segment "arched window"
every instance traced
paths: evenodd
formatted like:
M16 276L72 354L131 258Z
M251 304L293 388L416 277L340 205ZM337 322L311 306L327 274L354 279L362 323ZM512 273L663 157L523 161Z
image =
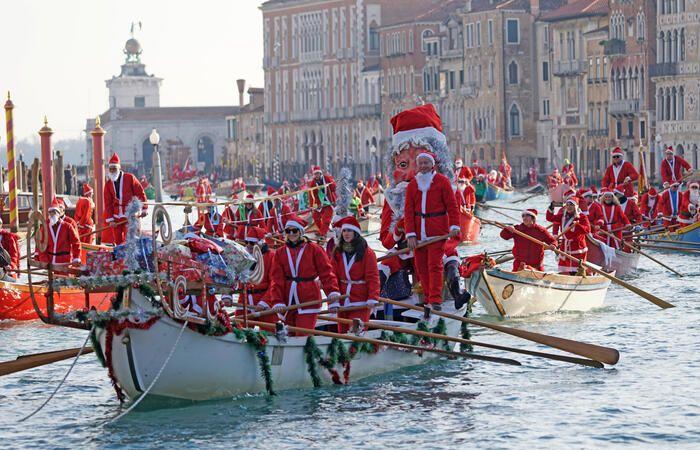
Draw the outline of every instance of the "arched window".
M421 46L422 50L424 53L428 52L428 48L426 42L426 38L427 38L433 35L433 34L432 30L428 29L427 29L422 32L421 37Z
M518 84L518 65L516 61L511 61L511 62L508 67L508 78L509 84L514 85Z
M509 112L509 133L510 137L517 137L521 136L521 115L518 107L515 103L511 105Z

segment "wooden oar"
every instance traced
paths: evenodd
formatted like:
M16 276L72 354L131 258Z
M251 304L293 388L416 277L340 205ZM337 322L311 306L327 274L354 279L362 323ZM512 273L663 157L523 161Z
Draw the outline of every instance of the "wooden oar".
M418 249L439 241L449 239L450 235L443 235L441 236L437 236L418 243L415 249ZM411 252L413 250L408 248L401 249L395 252L390 253L381 257L377 258L377 261L380 262L393 257Z
M480 321L440 311L432 310L431 313L440 316L505 333L517 337L561 350L607 364L614 365L619 361L619 352L615 349L577 341L542 334L528 331ZM411 304L384 298L378 299L385 303L389 303L397 306L422 312L423 308Z
M503 351L511 352L571 363L598 368L605 367L600 362L587 359L527 350L492 344L429 332L401 327L382 324L371 321L363 323L370 328L378 329L400 333L410 334L432 338L445 340L462 344L485 347ZM339 323L353 324L352 320L323 315L318 318Z
M323 303L328 301L327 297L326 299L314 300L307 302L286 306L283 310L277 311L271 308L267 310L256 312L249 315L249 318L257 318L275 313L284 313L298 309L310 306L315 306ZM348 297L347 295L340 295L338 300L342 300ZM231 313L230 316L234 316Z
M517 366L522 365L518 361L506 358L494 357L468 353L456 352L434 348L429 348L407 344L398 343L376 339L347 334L343 334L313 329L302 328L291 326L286 326L289 330L299 334L322 336L382 346L407 349L415 351L435 353L452 357L459 357ZM275 325L264 322L253 321L249 320L248 323L255 326L270 328L275 330Z
M109 223L103 227L98 228L90 232L79 235L80 239L81 238L95 234L105 230L109 228L115 227L115 226L127 223L127 219L119 221Z
M544 194L540 192L536 192L538 193L531 194L521 199L510 202L512 204L521 203L526 201L537 196L544 195Z
M636 238L640 237L645 239L645 236L652 236L666 233L674 229L678 228L681 224L673 224L667 227L660 226L637 233L631 235L628 237Z
M666 250L683 252L693 254L700 254L700 249L690 248L677 247L673 246L661 245L651 244L639 243L640 246L651 249Z
M478 205L484 207L488 209L499 209L518 212L522 212L522 209L515 208L502 206L498 205L489 204L484 202L485 203L478 203Z
M662 262L643 251L637 246L630 242L626 242L620 239L616 236L602 229L599 229L599 232L609 237L614 239L619 242L623 245L626 245L635 251L651 260L656 263L669 270L681 277L684 275L674 269L668 266Z
M0 362L0 376L6 375L33 368L76 357L80 351L80 348L72 348L63 350L20 356L15 360L3 362ZM90 347L85 347L82 351L81 356L95 351Z
M646 242L658 243L665 244L672 244L675 242L682 242L682 241L665 240L659 239L642 239ZM681 244L683 245L690 249L695 249L696 247L699 251L700 249L700 243L688 242L684 242Z
M589 269L598 274L605 277L635 293L641 297L655 304L661 308L670 308L675 306L653 295L614 276L585 261L583 261L569 254L554 247L548 245L516 229L511 227L511 229L514 233L546 248L551 248L555 253ZM483 220L481 221L498 227L504 229L508 227L498 222Z

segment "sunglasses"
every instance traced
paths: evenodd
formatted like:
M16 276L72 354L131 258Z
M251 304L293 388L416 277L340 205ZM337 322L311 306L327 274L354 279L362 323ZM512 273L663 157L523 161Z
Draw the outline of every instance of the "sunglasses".
M119 169L115 167L111 167L107 170L109 170L109 172L117 172L118 170Z
M285 234L295 234L299 232L299 230L295 228L290 228L292 229L286 229L284 230Z
M617 155L616 155L612 157L614 159L621 158L621 156Z

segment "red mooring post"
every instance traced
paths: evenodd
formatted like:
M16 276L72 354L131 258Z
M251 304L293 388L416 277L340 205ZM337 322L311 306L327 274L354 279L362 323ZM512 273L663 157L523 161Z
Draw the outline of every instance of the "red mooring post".
M104 199L103 194L105 182L104 151L104 139L105 131L101 126L99 115L96 119L95 128L90 132L92 137L93 154L94 194L96 221L95 219L96 229L102 229L105 225L103 216L104 206ZM97 233L95 241L99 244L101 241L101 233Z
M55 195L53 179L53 172L51 138L53 133L52 129L48 126L48 122L46 117L44 117L44 126L39 131L41 146L41 159L42 193L42 212L48 219L48 210Z

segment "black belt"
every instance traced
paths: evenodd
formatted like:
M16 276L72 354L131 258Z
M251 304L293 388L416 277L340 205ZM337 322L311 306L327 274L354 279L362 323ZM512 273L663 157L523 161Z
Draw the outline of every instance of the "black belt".
M264 289L249 289L246 291L250 294L257 294L264 293L268 290Z
M317 278L315 277L293 277L287 276L286 279L290 281L299 282L308 282L313 281Z
M59 252L55 253L51 252L47 252L49 255L54 256L59 256L70 255L70 252Z
M416 212L415 215L415 216L419 216L423 218L436 217L443 216L447 214L447 212L445 211L440 211L442 212L428 213L423 214L425 213Z

